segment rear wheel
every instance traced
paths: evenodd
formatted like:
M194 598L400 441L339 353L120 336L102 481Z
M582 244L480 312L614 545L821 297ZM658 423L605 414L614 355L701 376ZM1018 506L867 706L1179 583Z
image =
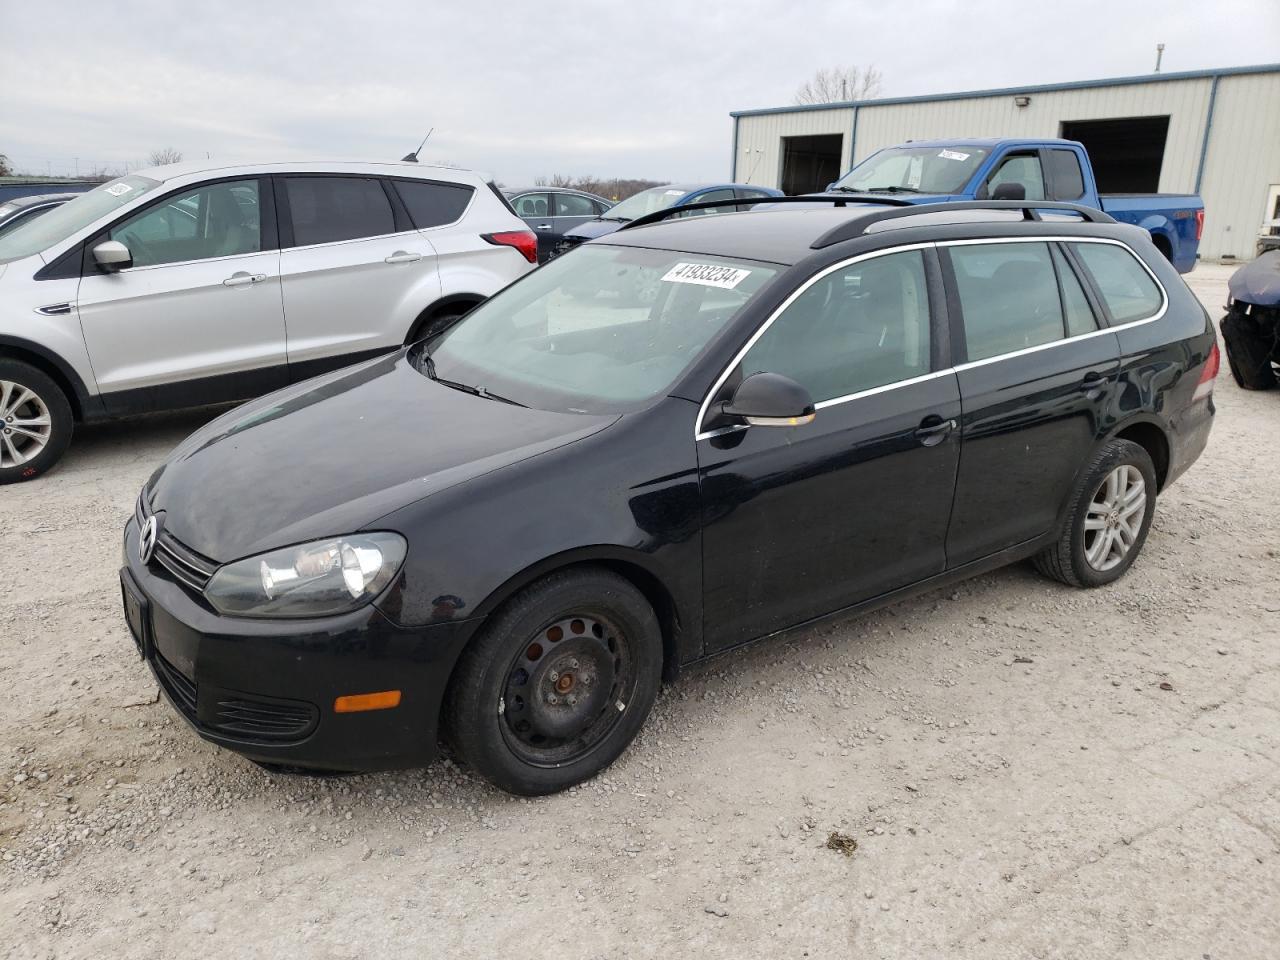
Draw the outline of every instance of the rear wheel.
M50 469L61 457L69 445L73 428L73 414L65 394L49 376L37 368L20 361L0 359L0 484L32 479Z
M1270 338L1259 332L1255 324L1247 318L1231 312L1220 323L1229 367L1234 378L1240 387L1250 390L1262 390L1275 388L1279 383L1271 362L1273 353L1277 348L1276 340L1280 333L1273 333Z
M637 734L657 697L662 663L662 642L657 619L643 595L626 579L605 570L583 569L554 574L527 587L497 612L463 655L446 695L445 733L461 757L495 785L515 794L538 795L562 790L592 776L613 762Z
M1154 515L1157 482L1151 458L1143 447L1131 441L1117 439L1109 442L1096 454L1077 489L1059 540L1035 557L1035 564L1041 573L1073 586L1094 587L1113 582L1125 573L1136 559L1144 544Z

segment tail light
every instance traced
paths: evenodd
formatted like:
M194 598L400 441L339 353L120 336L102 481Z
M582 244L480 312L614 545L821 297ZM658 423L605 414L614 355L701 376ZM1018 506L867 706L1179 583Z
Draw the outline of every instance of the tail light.
M1221 359L1219 347L1215 341L1212 347L1202 372L1197 386L1193 396L1194 401L1211 396L1215 380L1219 372Z
M503 245L513 247L523 255L528 262L537 263L537 236L531 231L507 231L481 235L483 240L494 245Z
M1204 224L1205 210L1202 208L1195 211L1196 229L1196 240L1199 241L1202 236Z

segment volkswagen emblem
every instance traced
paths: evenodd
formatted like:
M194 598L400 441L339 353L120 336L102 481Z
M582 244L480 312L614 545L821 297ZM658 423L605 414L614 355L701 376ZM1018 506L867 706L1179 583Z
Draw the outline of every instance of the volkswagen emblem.
M158 525L156 516L152 515L146 519L140 531L138 546L138 555L143 566L148 565L154 553L158 535Z

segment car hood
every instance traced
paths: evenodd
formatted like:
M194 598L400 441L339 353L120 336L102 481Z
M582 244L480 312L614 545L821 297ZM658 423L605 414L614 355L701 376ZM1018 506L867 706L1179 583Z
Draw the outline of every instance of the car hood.
M608 235L618 230L624 225L623 221L595 219L581 224L566 232L565 237L580 240L589 240Z
M359 531L387 514L448 487L583 438L616 421L617 415L589 416L535 410L480 397L438 384L418 371L402 352L318 378L238 407L189 436L146 484L151 509L163 515L163 528L192 550L220 564L281 546Z
M1273 306L1280 305L1280 250L1265 253L1252 262L1234 272L1229 281L1231 298L1260 306Z

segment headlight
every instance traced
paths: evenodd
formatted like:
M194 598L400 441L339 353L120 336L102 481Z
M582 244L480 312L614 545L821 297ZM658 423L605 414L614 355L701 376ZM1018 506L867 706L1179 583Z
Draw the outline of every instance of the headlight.
M207 598L221 613L238 616L277 617L307 617L328 615L352 610L374 599L396 575L406 555L406 541L396 533L379 532L343 537L286 548L227 564L216 572L204 590Z

